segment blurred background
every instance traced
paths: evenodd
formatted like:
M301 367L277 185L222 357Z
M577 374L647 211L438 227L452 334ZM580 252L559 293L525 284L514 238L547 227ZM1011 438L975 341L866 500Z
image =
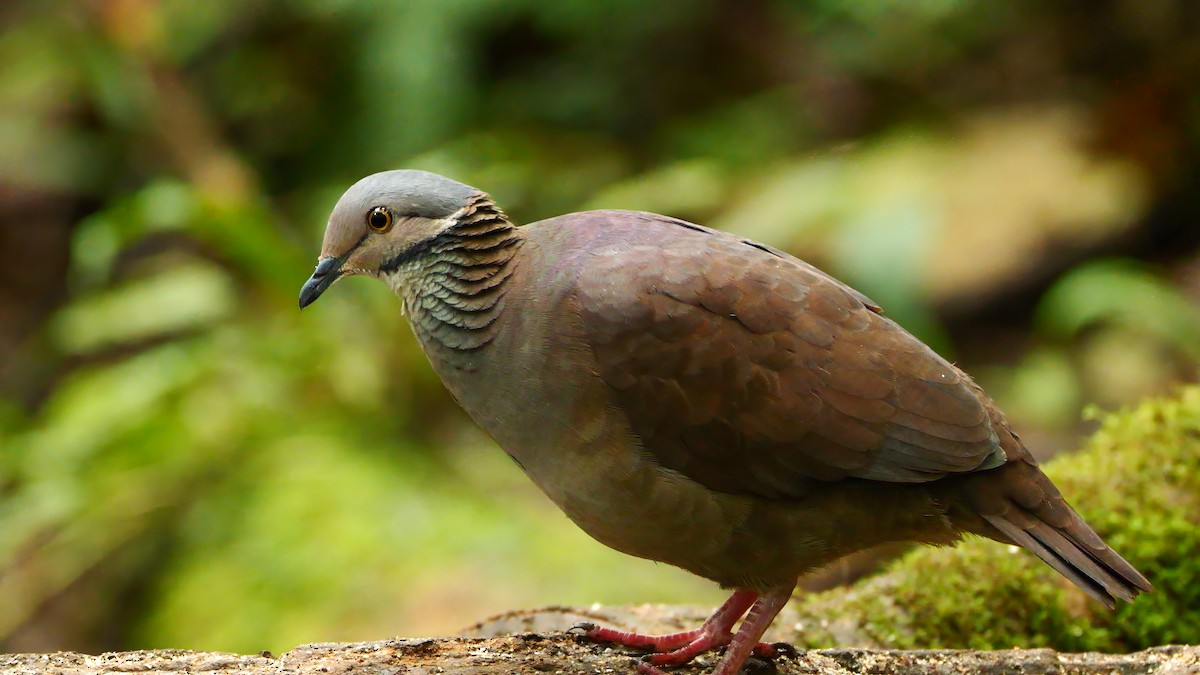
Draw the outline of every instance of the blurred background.
M1116 407L1197 378L1200 339L1200 5L1193 1L745 0L588 1L464 0L195 2L191 0L4 0L0 22L0 648L12 651L181 647L240 651L283 650L304 642L445 633L504 610L553 603L719 603L723 593L685 573L611 552L579 533L457 409L427 366L386 287L368 280L349 280L302 315L295 297L314 264L326 216L343 189L366 173L400 166L434 170L489 191L519 223L595 206L654 210L735 231L789 250L864 290L895 318L978 377L1042 457L1077 443L1087 406Z

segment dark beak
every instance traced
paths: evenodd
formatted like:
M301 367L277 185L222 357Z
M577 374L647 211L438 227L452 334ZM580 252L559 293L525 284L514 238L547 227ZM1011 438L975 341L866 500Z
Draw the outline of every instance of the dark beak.
M314 272L303 286L299 296L299 305L301 310L318 299L323 292L340 276L340 269L344 261L339 258L327 257L319 260Z

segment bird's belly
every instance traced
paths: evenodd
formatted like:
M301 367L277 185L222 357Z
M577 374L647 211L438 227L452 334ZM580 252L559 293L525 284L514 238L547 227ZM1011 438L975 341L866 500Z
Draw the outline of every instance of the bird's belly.
M731 532L741 523L745 523L753 505L747 500L711 492L683 477L664 474L661 469L630 453L609 450L574 460L570 474L549 479L540 473L540 465L525 466L530 478L582 529L599 542L630 555L671 564L723 583L729 576Z
M793 582L800 575L831 563L852 552L889 542L910 540L948 544L959 537L923 486L889 485L855 482L830 484L802 499L777 500L716 492L652 462L639 450L612 450L635 446L610 440L570 459L560 470L535 461L525 467L532 480L583 530L600 542L628 554L674 565L727 586L764 590Z
M766 589L788 583L805 571L827 564L841 555L841 546L828 537L836 531L823 511L821 503L796 501L785 503L715 492L653 462L634 444L613 436L620 432L612 432L570 451L547 451L523 459L519 451L513 453L531 478L584 532L605 545L628 554L677 566L726 586Z

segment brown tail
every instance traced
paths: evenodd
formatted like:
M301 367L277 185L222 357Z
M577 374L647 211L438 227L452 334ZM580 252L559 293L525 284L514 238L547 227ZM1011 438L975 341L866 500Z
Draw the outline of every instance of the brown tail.
M997 532L983 532L992 538L1017 544L1029 550L1091 596L1111 608L1115 607L1115 598L1130 602L1141 592L1153 589L1148 580L1101 539L1065 501L1056 487L1031 461L1016 459L1001 467L970 476L966 484L966 496L978 515Z

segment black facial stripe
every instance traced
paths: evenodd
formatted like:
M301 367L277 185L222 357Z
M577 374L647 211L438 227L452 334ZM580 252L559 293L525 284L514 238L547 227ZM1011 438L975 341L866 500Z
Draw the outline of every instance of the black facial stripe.
M441 234L432 239L423 240L412 245L382 263L379 268L379 272L390 273L395 271L403 264L428 254L432 249L434 245L442 236Z

